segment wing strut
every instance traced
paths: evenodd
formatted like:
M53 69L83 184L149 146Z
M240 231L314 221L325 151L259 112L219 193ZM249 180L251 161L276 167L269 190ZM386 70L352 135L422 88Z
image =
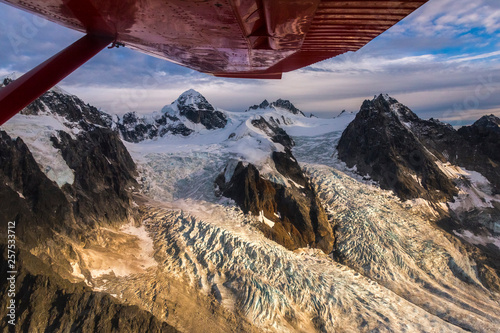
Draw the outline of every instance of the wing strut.
M114 41L114 37L106 37L91 35L88 34L83 37L52 57L0 90L0 126L40 96L89 60L103 49L110 43Z

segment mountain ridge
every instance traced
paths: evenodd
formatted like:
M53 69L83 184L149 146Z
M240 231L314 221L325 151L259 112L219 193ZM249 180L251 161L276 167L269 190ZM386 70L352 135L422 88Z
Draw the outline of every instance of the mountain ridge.
M279 109L287 111L295 115L301 115L305 117L305 115L302 111L297 108L288 100L284 100L280 98L274 102L269 103L266 99L260 104L258 105L254 105L249 107L246 111L255 110L261 110L272 109L276 110Z

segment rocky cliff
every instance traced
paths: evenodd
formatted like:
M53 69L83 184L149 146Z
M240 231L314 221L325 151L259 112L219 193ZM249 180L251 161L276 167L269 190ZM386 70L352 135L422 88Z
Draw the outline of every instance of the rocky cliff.
M173 328L147 312L131 306L123 305L115 298L94 291L84 284L73 284L75 268L82 259L75 245L84 247L96 242L94 231L98 228L115 228L134 219L137 210L132 203L132 194L137 185L135 178L137 174L136 167L117 132L111 129L111 117L84 103L79 99L57 88L46 93L3 127L0 134L0 226L6 230L8 221L15 221L16 225L16 317L16 332L48 331L61 332L176 332ZM0 310L2 314L6 313L7 289L2 287ZM0 245L3 257L7 254L4 237ZM90 273L82 266L81 276L91 277ZM7 260L2 260L2 270L6 271ZM2 329L7 330L6 321L2 321ZM23 140L16 134L22 134L29 142Z
M355 119L344 131L337 146L339 158L361 175L377 181L382 188L392 190L403 200L422 198L428 201L439 213L444 220L442 226L449 230L474 230L474 232L499 233L500 205L498 198L500 179L499 156L500 144L499 127L500 119L492 115L483 117L470 126L464 126L457 130L451 126L434 119L425 120L421 119L407 107L387 95L380 95L372 100L365 101ZM439 202L447 202L447 208L443 210L435 204Z
M126 332L130 333L143 332L174 333L178 331L170 325L155 318L152 314L137 307L123 304L115 298L107 294L94 291L83 283L76 284L68 281L53 273L51 268L39 259L23 249L16 253L17 262L16 289L16 325L14 330L4 319L0 324L0 329L5 332L36 332L40 331L49 332ZM0 292L0 313L5 314L8 305L7 288L3 288ZM7 271L6 246L0 243L0 250L2 254L1 271Z
M453 183L440 169L436 163L438 159L428 151L411 129L413 123L419 118L409 109L388 96L381 95L370 101L365 101L355 119L344 131L337 147L340 159L346 162L347 166L353 168L362 175L368 175L374 180L378 182L382 188L394 190L396 194L404 200L418 198L423 198L433 201L450 201L458 192Z

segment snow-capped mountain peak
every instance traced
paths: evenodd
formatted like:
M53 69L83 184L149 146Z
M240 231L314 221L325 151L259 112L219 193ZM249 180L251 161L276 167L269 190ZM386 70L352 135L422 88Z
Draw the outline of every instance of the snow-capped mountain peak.
M0 78L0 88L7 86L7 85L21 77L24 73L16 72L12 72ZM74 96L74 95L66 91L60 87L56 85L47 91L48 94L53 93L57 93L61 95Z
M161 112L188 122L184 121L185 125L192 130L197 130L198 126L195 124L201 124L204 128L209 129L224 128L227 123L227 118L224 113L215 109L206 99L203 95L193 89L189 89L180 95L174 102L169 105L164 107Z
M258 110L263 110L267 111L271 110L278 111L285 111L291 113L295 115L300 115L305 116L303 112L294 106L289 100L285 100L280 98L274 102L270 103L265 99L263 102L258 105L254 105L250 107L249 107L247 111Z
M215 109L206 99L203 95L193 89L189 89L183 93L172 103L163 107L160 113L156 112L145 115L139 115L134 112L128 113L122 116L117 122L117 126L125 140L131 142L139 142L145 140L163 137L168 134L187 136L195 132L224 128L227 123L227 116L222 112Z
M13 81L17 79L23 75L23 73L17 72L15 71L1 77L1 82L3 82L5 80Z
M198 111L214 111L215 109L207 100L202 94L193 89L189 89L181 94L176 100L162 109L162 113L176 113L179 111L183 112L183 109L187 108Z
M483 116L472 125L476 127L481 127L493 129L500 129L500 118L499 118L492 114L488 115Z
M386 101L391 104L397 103L397 100L396 100L388 95L390 94L384 93L382 93L378 96L374 95L374 99L371 100L374 101L377 99L382 98Z
M177 100L179 104L188 105L186 104L191 104L196 105L200 103L205 103L211 106L202 94L193 89L190 89L181 94Z
M365 100L362 107L369 111L369 113L374 115L380 113L388 117L396 117L403 124L408 127L413 122L419 120L418 116L414 113L407 107L394 98L393 98L387 94L381 94L376 96L371 100Z

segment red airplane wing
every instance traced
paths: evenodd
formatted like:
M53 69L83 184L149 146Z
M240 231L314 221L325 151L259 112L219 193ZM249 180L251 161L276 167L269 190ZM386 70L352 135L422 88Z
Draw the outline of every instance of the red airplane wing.
M180 64L198 71L219 76L240 77L280 77L282 72L288 72L349 51L355 51L392 26L426 2L426 0L360 0L354 1L330 0L134 0L1 0L7 3L73 29L95 35L111 36L128 47Z

